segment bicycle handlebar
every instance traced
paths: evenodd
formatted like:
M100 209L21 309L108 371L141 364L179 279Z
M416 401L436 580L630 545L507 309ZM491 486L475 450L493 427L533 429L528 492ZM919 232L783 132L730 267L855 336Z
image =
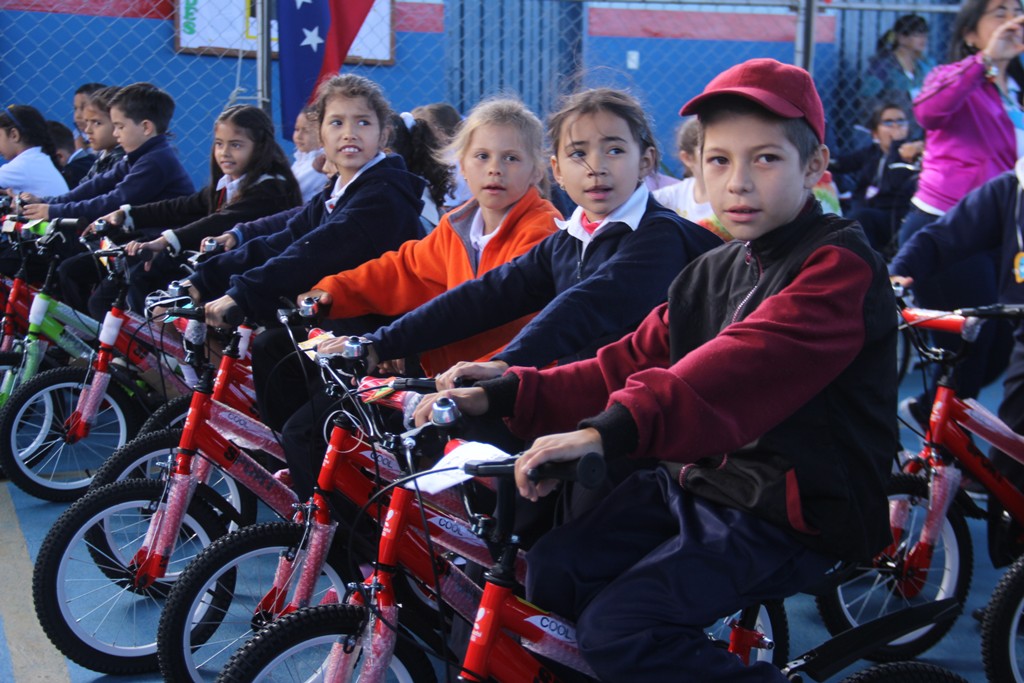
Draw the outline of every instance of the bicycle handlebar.
M408 378L400 377L392 380L391 387L397 391L409 391L426 394L435 393L437 389L436 381L432 379L418 378Z
M539 481L547 479L555 479L563 481L573 481L588 489L594 489L606 479L606 464L604 458L597 453L591 452L574 461L560 462L548 462L530 470L527 475L531 481ZM500 462L483 462L473 461L463 464L463 470L468 474L484 477L513 477L515 472L515 458Z

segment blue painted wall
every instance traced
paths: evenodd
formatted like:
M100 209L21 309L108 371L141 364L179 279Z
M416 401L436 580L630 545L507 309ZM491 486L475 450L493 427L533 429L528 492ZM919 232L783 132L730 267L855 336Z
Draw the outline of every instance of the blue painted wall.
M168 91L175 98L176 112L171 126L181 160L199 188L208 182L212 122L227 103L241 68L239 81L248 91L241 96L255 97L255 60L220 57L174 53L174 22L149 19L118 19L29 12L0 11L0 54L5 55L0 82L0 102L27 104L37 107L48 118L59 120L72 127L72 94L80 84L91 81L122 85L137 81L149 81ZM444 55L441 34L402 33L396 36L396 67L352 67L381 83L398 111L444 98ZM66 40L67 35L82 36L92 32L102 37L93 43L113 46L83 52L81 43ZM272 90L277 93L280 74L275 60L272 75ZM279 104L274 100L274 119L280 124ZM289 139L281 141L288 154L294 149ZM11 39L17 36L31 36L31 40ZM121 46L140 46L129 51ZM32 44L31 50L19 49Z

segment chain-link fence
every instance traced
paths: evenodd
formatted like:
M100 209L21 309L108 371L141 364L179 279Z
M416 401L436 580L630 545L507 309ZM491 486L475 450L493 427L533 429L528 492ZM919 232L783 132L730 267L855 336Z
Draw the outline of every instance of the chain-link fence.
M608 85L628 88L641 98L654 120L668 173L679 174L671 143L680 105L723 69L751 57L766 56L788 62L810 64L827 109L833 147L841 150L863 141L863 75L878 40L902 13L918 12L929 24L928 50L934 61L943 62L954 4L937 0L909 0L897 3L812 0L737 0L709 3L639 0L632 2L581 2L577 0L377 0L352 49L356 59L345 66L379 81L399 111L435 101L448 101L464 112L487 93L514 91L543 116L552 110L560 94L580 85ZM198 184L206 182L212 120L228 102L257 102L256 12L267 0L0 0L0 56L4 71L0 91L4 103L27 103L70 126L72 95L78 84L95 81L118 85L145 79L166 89L178 102L172 127L184 162ZM270 99L279 124L277 96L281 77L276 60L271 66ZM282 2L319 2L323 0L278 0Z

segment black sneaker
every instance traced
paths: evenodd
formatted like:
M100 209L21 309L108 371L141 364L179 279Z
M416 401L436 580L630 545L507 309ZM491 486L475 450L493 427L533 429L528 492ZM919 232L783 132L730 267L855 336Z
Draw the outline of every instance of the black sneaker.
M899 403L898 410L899 417L911 428L919 428L922 432L926 432L929 426L930 410L930 406L925 404L920 397L908 397Z

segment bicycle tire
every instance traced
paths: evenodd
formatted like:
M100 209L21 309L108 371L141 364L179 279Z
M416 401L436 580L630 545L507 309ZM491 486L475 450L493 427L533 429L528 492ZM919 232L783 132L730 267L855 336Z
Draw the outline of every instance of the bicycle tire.
M91 490L120 480L144 478L157 479L162 478L166 465L180 442L182 431L179 427L147 433L143 432L111 454L94 475ZM234 508L237 512L242 526L254 523L257 513L257 496L218 467L212 467L207 485L213 493L225 501L224 505Z
M905 331L901 331L898 335L897 344L897 384L901 383L908 373L913 364L914 359L916 355L916 351L909 333Z
M63 502L74 500L86 491L94 474L111 453L134 436L142 422L141 408L133 397L116 382L110 381L88 435L75 441L67 441L65 423L75 410L82 388L87 383L90 372L87 368L70 366L42 372L18 387L0 410L0 464L11 482L29 494L45 500Z
M1024 646L1021 641L1024 636L1021 619L1024 614L1024 558L1013 563L996 585L984 614L981 629L981 642L982 654L987 680L1020 683L1024 680Z
M299 547L305 533L304 525L292 522L269 522L246 527L222 537L200 553L189 565L172 587L161 615L157 633L158 657L164 680L183 681L213 681L233 653L276 615L259 611L259 602L272 588L280 555ZM336 551L329 553L311 604L320 604L329 588L334 588L338 596L345 596L347 582L361 578L346 575L346 563ZM344 539L336 537L332 549L345 546ZM283 599L286 605L292 594L290 590Z
M204 500L193 500L186 512L178 542L163 579L144 589L130 589L133 573L128 564L141 543L153 510L153 501L159 501L164 487L160 482L139 479L113 483L87 494L62 513L44 539L34 567L32 589L37 618L48 638L69 659L89 669L109 674L133 674L157 670L156 618L172 582L201 547L205 547L227 531L223 522ZM87 538L101 539L98 545Z
M970 533L962 512L955 503L950 506L935 548L927 580L921 594L912 598L903 597L899 589L900 573L908 551L917 540L926 511L928 500L928 482L925 478L903 473L893 474L886 489L891 502L895 498L910 499L911 511L906 530L893 556L878 555L869 562L860 564L850 578L816 599L817 608L829 633L834 635L881 616L927 600L936 600L953 597L963 605L969 592L973 569L973 549ZM932 624L905 635L867 654L865 658L877 661L895 661L913 658L924 652L944 637L956 621L952 619L940 624Z
M941 666L920 662L897 661L889 663L877 664L843 679L840 683L968 683L967 679Z
M365 622L365 609L353 606L337 604L306 608L275 621L264 628L233 655L218 678L218 683L268 683L272 681L306 681L322 664L334 643L359 634ZM436 683L437 675L430 661L424 653L402 638L398 638L387 681L398 683Z
M182 428L192 399L191 392L173 398L163 404L148 417L139 429L139 434L143 434L167 429Z

